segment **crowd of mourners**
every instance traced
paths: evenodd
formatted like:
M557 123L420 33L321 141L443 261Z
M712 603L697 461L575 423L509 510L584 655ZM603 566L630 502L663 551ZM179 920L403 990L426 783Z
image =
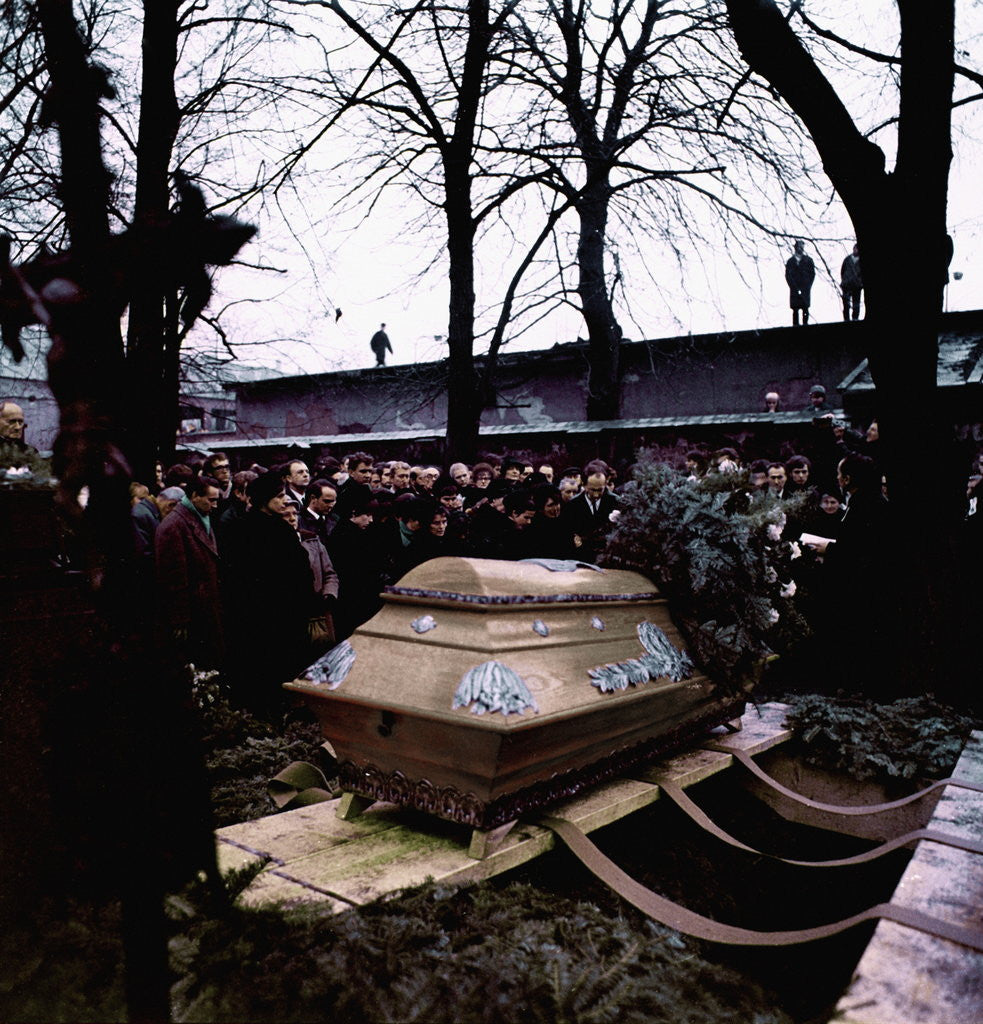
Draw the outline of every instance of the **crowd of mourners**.
M147 591L171 639L196 667L225 667L239 676L288 678L319 652L347 637L381 607L380 591L425 561L445 554L514 560L537 557L593 561L603 546L619 505L613 469L601 460L557 472L550 463L493 457L470 466L455 462L444 475L436 466L413 466L401 461L377 462L361 451L342 459L321 458L312 470L302 459L233 473L227 455L218 451L196 465L177 464L159 473L155 488L132 484L132 518Z
M339 459L324 455L312 467L300 459L233 473L227 455L217 451L196 464L178 464L159 472L154 487L132 484L132 516L148 599L155 601L159 620L178 650L197 667L226 667L243 696L259 707L318 655L345 638L381 608L380 592L423 562L445 554L500 559L551 558L594 562L616 521L634 466L618 472L604 461L559 468L551 460L489 456L473 465L455 462L444 472L437 466L376 459L361 451ZM780 461L754 460L745 465L736 448L688 451L681 472L691 477L747 471L749 488L777 501L804 494L796 504L795 531L815 534L817 551L832 555L828 540L849 551L852 534L867 540L882 520L887 499L877 460L879 440L875 422L861 435L817 410L815 444Z

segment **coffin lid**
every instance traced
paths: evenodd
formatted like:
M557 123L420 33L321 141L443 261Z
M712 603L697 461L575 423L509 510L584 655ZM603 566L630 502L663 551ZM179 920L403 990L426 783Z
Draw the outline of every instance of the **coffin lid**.
M579 562L546 559L512 562L488 559L441 557L425 562L401 578L397 585L386 588L383 596L388 601L428 605L447 605L466 606L475 610L493 609L500 611L512 608L528 610L530 606L562 604L591 605L656 599L661 596L650 580L636 572L605 569Z

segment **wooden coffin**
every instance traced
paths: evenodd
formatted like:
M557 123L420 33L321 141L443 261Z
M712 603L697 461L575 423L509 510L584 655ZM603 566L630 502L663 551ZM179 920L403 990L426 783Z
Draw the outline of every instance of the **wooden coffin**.
M518 562L440 557L419 566L386 591L384 609L285 688L298 693L314 711L337 756L343 790L360 796L403 804L480 829L489 829L657 756L744 712L744 701L716 696L709 679L693 670L662 598L647 578L633 572L577 567L578 563Z

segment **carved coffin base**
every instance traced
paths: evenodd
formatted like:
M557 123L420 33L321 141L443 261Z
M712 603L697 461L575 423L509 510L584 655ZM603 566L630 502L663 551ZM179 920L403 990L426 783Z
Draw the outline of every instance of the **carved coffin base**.
M387 774L371 763L342 762L339 766L340 784L345 793L339 813L350 819L367 806L364 798L394 803L486 831L513 821L522 815L578 793L585 789L624 773L678 748L689 740L703 735L711 728L740 718L746 708L743 700L718 704L663 734L623 749L590 765L554 776L486 803L471 793L463 793L455 787L438 786L426 779L412 779L397 770Z

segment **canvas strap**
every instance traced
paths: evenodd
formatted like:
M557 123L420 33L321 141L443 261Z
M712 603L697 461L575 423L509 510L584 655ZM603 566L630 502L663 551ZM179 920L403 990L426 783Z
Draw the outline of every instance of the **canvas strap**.
M877 904L857 914L833 923L807 929L772 931L759 931L725 924L700 915L652 891L634 880L602 853L576 825L566 819L544 815L538 822L552 830L593 874L648 917L692 937L716 943L744 946L781 946L805 943L833 936L866 921L882 919L893 921L983 952L983 932L955 925L910 908L890 903Z
M314 765L300 760L292 763L267 783L267 792L280 811L332 800L332 796L325 775Z
M754 854L797 866L808 867L832 867L856 865L872 861L892 851L924 839L977 854L983 854L983 842L971 840L926 828L918 829L892 839L865 852L845 858L819 861L805 861L783 858L755 849L729 834L713 821L685 792L676 782L658 782L661 791L672 800L697 824L706 831L727 844Z
M705 748L729 754L769 787L797 803L810 808L836 815L851 816L864 816L898 809L921 799L933 791L949 785L983 793L983 786L963 779L951 778L934 781L919 791L897 800L877 804L855 805L836 805L823 803L803 796L777 782L761 768L747 752L714 743L706 743Z

